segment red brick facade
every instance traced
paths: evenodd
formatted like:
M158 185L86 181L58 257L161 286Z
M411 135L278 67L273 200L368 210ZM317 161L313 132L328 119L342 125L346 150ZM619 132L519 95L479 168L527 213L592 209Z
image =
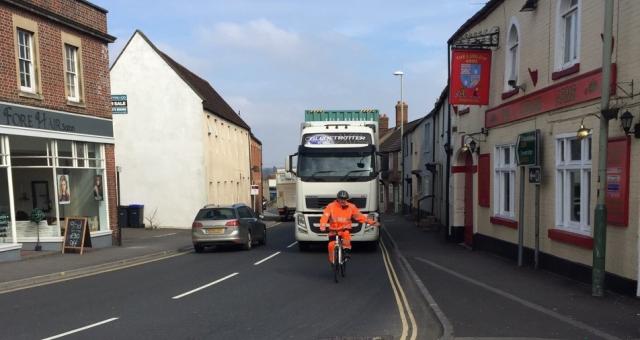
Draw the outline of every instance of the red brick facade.
M111 118L110 98L109 60L107 43L100 41L92 36L75 30L31 13L0 2L0 67L2 74L0 81L0 100L15 103L106 118ZM14 28L13 23L13 14L17 15L37 23L38 29L37 41L38 45L37 66L40 70L42 95L42 99L34 99L21 96L17 81ZM82 106L67 104L64 83L64 67L62 43L62 32L79 37L82 42L82 63L81 76L84 88L84 97Z
M0 2L0 101L17 104L110 119L111 113L108 44L114 39L107 35L106 11L91 5L81 0L18 0L10 2ZM40 91L38 99L22 95L18 84L15 29L14 16L24 19L37 25L35 56ZM63 47L63 33L80 39L80 79L83 89L81 102L77 104L69 104L65 92L65 79ZM105 145L106 163L106 171L109 199L110 229L116 229L117 223L115 161L113 145Z
M259 185L259 194L257 199L253 198L257 205L255 208L255 211L262 212L262 199L263 195L262 172L262 145L260 141L255 138L256 137L251 136L250 151L251 185Z

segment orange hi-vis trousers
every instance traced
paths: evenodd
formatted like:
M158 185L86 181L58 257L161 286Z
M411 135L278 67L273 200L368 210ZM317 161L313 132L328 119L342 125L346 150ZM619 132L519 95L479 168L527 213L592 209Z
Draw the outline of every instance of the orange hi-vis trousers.
M329 234L328 253L330 263L333 263L334 259L333 260L335 245L334 239L336 231L342 239L343 248L351 249L351 237L349 229L342 229L340 230L331 230Z

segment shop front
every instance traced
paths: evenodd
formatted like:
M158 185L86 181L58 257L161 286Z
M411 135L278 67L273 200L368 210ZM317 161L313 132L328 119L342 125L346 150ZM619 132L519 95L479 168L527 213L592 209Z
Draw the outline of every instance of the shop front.
M0 102L0 261L20 259L20 250L61 250L67 217L85 217L91 234L93 248L111 246L111 235L106 167L107 162L105 150L108 145L113 143L113 133L111 120Z

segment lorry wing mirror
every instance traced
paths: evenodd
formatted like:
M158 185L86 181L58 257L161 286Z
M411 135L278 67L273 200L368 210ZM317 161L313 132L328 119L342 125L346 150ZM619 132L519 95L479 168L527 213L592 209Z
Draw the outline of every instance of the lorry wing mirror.
M285 167L288 172L292 173L297 176L297 174L292 168L293 161L293 157L297 157L298 155L298 153L294 153L296 154L289 155L288 159L285 160Z

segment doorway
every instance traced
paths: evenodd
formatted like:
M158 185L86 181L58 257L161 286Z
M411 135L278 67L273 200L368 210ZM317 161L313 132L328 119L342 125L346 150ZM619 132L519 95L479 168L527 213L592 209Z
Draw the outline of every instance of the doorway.
M44 212L49 212L51 208L51 203L49 191L49 185L47 181L32 181L31 184L32 193L33 201L33 207L34 209L38 208Z
M470 152L464 152L465 172L465 177L464 200L464 243L469 246L472 246L473 242L473 160Z

